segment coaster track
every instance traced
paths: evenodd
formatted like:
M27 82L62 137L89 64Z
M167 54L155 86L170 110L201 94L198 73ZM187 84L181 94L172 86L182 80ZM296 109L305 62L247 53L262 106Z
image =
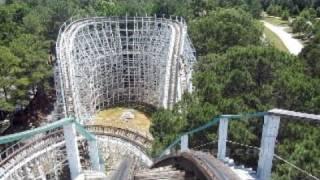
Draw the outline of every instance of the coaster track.
M60 128L56 130L48 133L49 134L37 136L26 141L21 141L9 147L1 153L3 157L0 162L0 179L6 179L9 177L13 178L12 174L16 174L21 167L26 168L30 167L23 167L26 165L28 166L28 162L32 161L36 161L42 155L54 150L59 150L65 147L63 132ZM84 127L89 131L96 135L97 135L98 139L102 139L105 137L113 137L124 141L136 147L143 154L147 157L146 151L151 147L152 137L148 136L132 130L109 126L93 125ZM78 137L78 141L82 141L82 137Z
M183 19L169 19L153 17L94 17L75 20L62 26L60 30L57 42L57 59L55 69L55 83L57 91L57 104L60 110L61 115L68 116L74 115L78 119L82 121L90 121L93 114L100 110L114 105L128 103L142 103L151 105L155 107L160 107L169 108L180 99L183 91L191 91L191 80L192 66L195 61L195 52L191 43L186 33L186 25Z

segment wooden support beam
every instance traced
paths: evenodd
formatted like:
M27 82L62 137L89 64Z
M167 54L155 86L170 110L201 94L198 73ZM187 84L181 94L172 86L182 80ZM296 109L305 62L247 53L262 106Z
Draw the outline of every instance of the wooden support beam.
M65 140L67 153L67 157L70 171L71 177L71 179L74 179L80 174L81 170L80 158L79 154L78 145L77 141L76 134L75 124L73 122L72 124L68 124L63 126Z
M276 140L278 133L279 126L280 122L280 116L270 115L265 115L264 118L264 122L262 136L260 151L258 164L257 175L259 180L267 180L271 179L271 175L272 163L273 159Z
M217 156L219 160L224 160L226 157L226 145L228 130L228 119L226 118L220 118L219 122L218 139L218 152Z
M181 149L179 150L183 151L187 151L189 149L188 146L188 134L184 134L186 135L181 136Z

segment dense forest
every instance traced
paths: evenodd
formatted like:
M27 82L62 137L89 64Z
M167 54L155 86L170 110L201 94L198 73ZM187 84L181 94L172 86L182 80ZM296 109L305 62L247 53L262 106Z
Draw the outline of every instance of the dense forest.
M52 62L54 54L54 45L60 25L71 17L100 16L150 15L165 16L173 15L182 16L187 20L189 34L197 51L198 60L194 70L193 78L194 92L186 93L181 101L171 110L159 109L153 114L151 132L155 138L153 154L159 153L179 135L206 123L219 114L231 113L265 111L274 107L319 114L320 108L320 26L318 18L320 14L320 0L314 0L136 0L8 0L0 6L0 119L11 117L18 111L26 109L38 94L47 94L54 89L52 81ZM276 153L298 166L303 168L314 175L320 178L320 124L302 123L284 119L281 124ZM292 18L291 24L293 31L305 35L308 41L299 56L294 56L279 50L263 40L263 24L259 21L263 12L286 19ZM229 135L230 139L243 143L258 146L262 120L254 119L250 121L231 122ZM305 175L276 160L273 175L275 179L306 179ZM215 127L210 131L200 134L196 134L191 139L191 146L216 139ZM237 161L252 166L254 159L243 156L233 156Z

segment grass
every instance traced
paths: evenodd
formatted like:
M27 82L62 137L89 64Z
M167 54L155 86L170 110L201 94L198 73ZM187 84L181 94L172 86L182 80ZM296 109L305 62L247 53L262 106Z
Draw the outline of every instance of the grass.
M275 25L282 26L288 25L288 21L283 20L279 18L271 16L267 16L263 18L264 21L265 19L265 21Z
M289 52L287 48L279 37L269 29L265 27L264 29L264 33L266 37L267 40L275 47L280 50L285 52Z
M92 124L98 125L102 125L118 127L126 129L131 129L136 130L144 134L150 135L149 130L149 128L151 124L151 119L144 113L140 111L134 109L128 108L119 107L115 107L105 110L101 111L96 114L94 118L94 123ZM134 118L133 119L125 120L121 119L122 114L129 111L134 114Z

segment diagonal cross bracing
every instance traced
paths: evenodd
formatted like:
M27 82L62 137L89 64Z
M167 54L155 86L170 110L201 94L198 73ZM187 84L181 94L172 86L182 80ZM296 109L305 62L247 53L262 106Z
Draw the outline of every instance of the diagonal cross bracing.
M55 75L57 90L58 101L64 116L74 115L81 120L85 120L90 119L95 112L115 104L138 103L148 104L157 107L162 107L169 108L181 98L181 94L192 89L191 80L192 66L195 61L194 49L186 33L186 23L182 20L174 20L162 18L150 17L98 17L77 20L65 25L61 28L57 42L57 62L55 70Z

